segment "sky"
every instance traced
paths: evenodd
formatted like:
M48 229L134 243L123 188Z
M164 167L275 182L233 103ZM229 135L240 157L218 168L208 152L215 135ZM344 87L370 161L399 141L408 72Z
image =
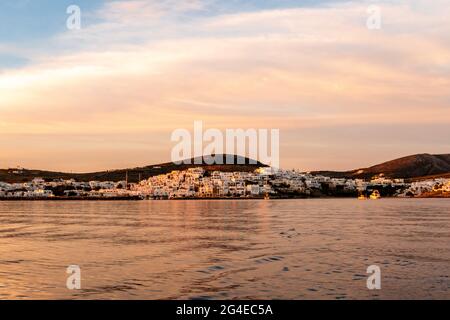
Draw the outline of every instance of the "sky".
M205 128L232 129L280 129L280 167L306 170L344 170L365 167L403 156L420 153L449 153L450 113L450 0L309 1L279 0L132 0L128 1L82 0L2 0L0 4L0 168L17 167L79 172L140 166L170 161L172 147L171 133L180 127L192 131L194 121L202 120ZM66 25L68 6L75 4L81 8L81 30L69 30ZM368 29L369 7L375 5L380 11L380 29Z

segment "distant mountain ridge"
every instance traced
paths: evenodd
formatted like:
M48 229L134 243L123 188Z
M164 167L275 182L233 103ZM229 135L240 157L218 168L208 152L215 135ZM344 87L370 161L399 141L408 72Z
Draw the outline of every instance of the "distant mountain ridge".
M369 179L375 176L383 175L390 178L396 178L417 179L430 176L434 177L446 175L445 176L450 175L450 154L430 155L432 154L417 154L382 163L371 167L342 172L334 171L315 171L314 174L319 174L332 177L353 178Z
M196 158L192 158L190 164L183 164L177 165L172 162L135 168L105 171L89 173L69 173L34 170L28 170L24 169L19 173L14 173L12 169L6 169L0 170L0 182L17 183L29 181L35 178L43 178L50 181L56 179L74 179L78 181L118 181L125 180L127 174L129 182L139 182L139 177L142 179L147 179L152 176L168 173L174 170L184 170L195 167L202 167L207 171L221 171L230 172L234 171L247 172L251 172L260 167L267 167L266 165L247 158L230 155L235 164L226 164L226 155L217 155L222 158L224 164L215 164L211 165L206 163L211 156L200 157L203 159ZM450 154L433 155L429 154L418 154L393 160L367 168L363 168L354 170L341 172L337 171L315 171L311 173L339 178L364 179L369 179L382 174L387 177L392 178L401 178L417 180L428 178L445 177L450 179ZM239 159L244 164L237 164ZM195 159L203 161L196 163Z
M15 169L4 169L0 170L0 182L14 183L18 183L30 181L36 178L42 178L50 181L56 179L74 179L78 181L124 181L128 175L128 181L132 183L138 182L140 177L142 179L147 179L152 176L168 173L174 170L184 170L195 167L203 167L206 171L245 172L250 172L255 170L260 167L266 167L266 165L254 160L244 157L233 155L214 155L194 158L190 159L191 164L183 164L177 165L172 162L142 167L87 173L70 173L23 169L18 173L14 173ZM216 157L221 160L223 164L216 164L210 165L212 157ZM235 164L226 164L228 156Z

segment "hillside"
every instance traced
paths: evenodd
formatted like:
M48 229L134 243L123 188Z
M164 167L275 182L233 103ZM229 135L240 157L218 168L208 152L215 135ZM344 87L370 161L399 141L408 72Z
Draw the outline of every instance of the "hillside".
M313 173L334 177L358 178L369 179L383 173L386 177L393 178L420 179L424 177L438 177L450 174L450 154L433 155L427 154L418 154L397 159L380 164L367 168L363 168L345 172L325 171L318 171Z
M191 164L186 164L176 165L172 162L142 167L87 173L72 173L56 172L36 170L23 170L19 173L15 173L11 170L6 169L0 170L0 181L11 183L26 182L38 177L43 178L49 181L56 179L74 179L78 181L117 181L124 180L128 172L129 182L137 182L139 178L146 179L152 176L163 174L176 170L184 170L194 167L202 167L207 171L222 171L229 172L234 171L249 172L254 170L259 167L265 167L263 163L250 164L250 159L236 156L234 156L234 164L239 158L246 164L220 165L208 165L203 160L201 164L194 164L195 159L191 159ZM435 155L425 154L419 154L401 158L383 163L371 167L342 172L332 171L316 171L311 173L340 178L351 178L370 179L375 176L382 174L390 178L402 178L416 180L441 177L450 177L450 154ZM221 155L224 163L225 163L225 156Z
M11 169L6 169L0 170L0 181L11 183L18 183L30 181L38 177L50 181L56 179L74 179L78 181L118 181L125 180L127 173L129 182L133 183L138 182L139 178L143 179L147 179L152 176L168 173L174 170L184 170L195 167L202 167L207 171L219 171L230 172L234 171L241 172L249 172L266 165L260 163L254 164L250 164L250 159L237 156L234 156L234 163L237 163L238 158L246 164L218 165L209 165L205 163L208 157L202 159L194 158L190 159L192 164L186 164L176 165L172 162L142 167L87 173L70 173L23 169L20 173L16 173ZM202 164L194 164L195 159L201 160ZM219 155L223 160L225 164L225 155Z

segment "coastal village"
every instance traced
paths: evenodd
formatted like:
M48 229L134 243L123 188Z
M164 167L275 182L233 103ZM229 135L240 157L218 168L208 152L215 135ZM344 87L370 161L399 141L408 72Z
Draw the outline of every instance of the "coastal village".
M36 178L29 182L17 183L10 183L0 182L0 200L65 200L69 199L102 200L135 200L154 199L158 200L173 199L273 199L323 197L359 197L359 199L377 199L381 197L450 197L450 179L440 178L414 182L407 182L403 179L390 179L381 175L374 177L370 180L338 178L334 178L291 170L276 170L272 168L264 167L259 168L252 172L238 172L206 171L201 167L179 171L175 171L165 174L154 176L136 183L128 183L127 179L118 182L102 181L78 182L73 179L69 180L58 179L49 181L40 178Z

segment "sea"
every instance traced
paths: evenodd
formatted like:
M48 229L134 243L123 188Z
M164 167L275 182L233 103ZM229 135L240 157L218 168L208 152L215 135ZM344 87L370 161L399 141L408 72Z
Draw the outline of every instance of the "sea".
M450 199L388 199L359 201L355 199L301 199L287 200L89 201L24 201L0 202L0 299L212 299L216 300L241 299L320 299L331 300L374 299L450 299ZM373 283L373 270L377 270L378 284L376 288L367 284Z

